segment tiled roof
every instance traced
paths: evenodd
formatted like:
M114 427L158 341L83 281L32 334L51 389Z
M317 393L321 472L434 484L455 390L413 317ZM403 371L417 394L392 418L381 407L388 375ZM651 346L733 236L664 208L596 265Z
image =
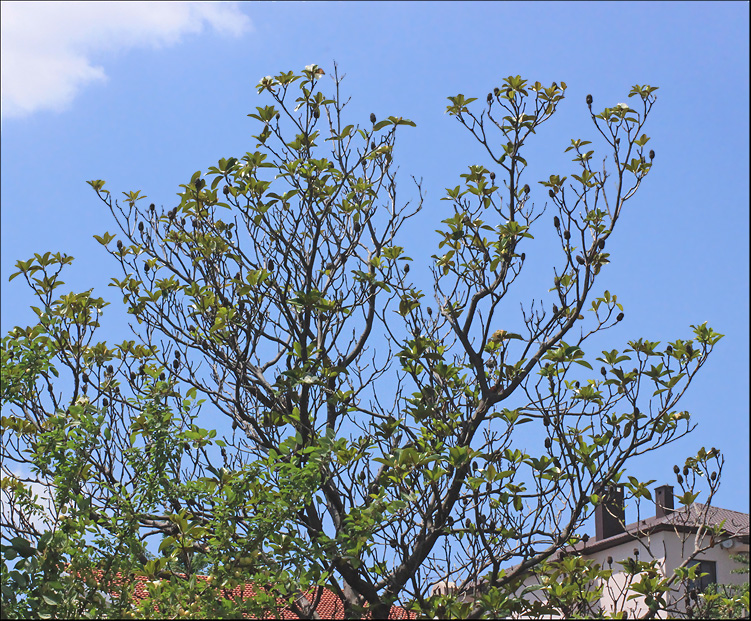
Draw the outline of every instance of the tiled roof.
M323 587L316 610L319 616L324 619L344 619L344 605L334 592ZM242 601L255 596L256 590L253 584L246 583L231 590L223 589L224 596L234 601L238 599ZM134 576L135 585L134 592L135 597L140 600L147 599L149 578L144 576ZM392 606L388 619L416 619L416 614L398 606ZM284 605L281 600L277 600L280 608L273 616L277 618L291 620L300 618L292 609ZM312 590L304 594L311 602L315 600L316 593ZM207 576L197 576L202 580L206 580ZM363 618L368 619L367 613Z
M650 525L661 523L672 525L680 525L696 527L701 524L705 524L709 526L718 526L724 521L723 528L726 532L734 537L739 536L749 536L749 514L734 511L717 507L711 507L697 502L688 507L681 508L660 518L653 517L643 521ZM636 528L638 524L628 525L627 529L632 527Z
M723 523L723 530L732 537L749 537L749 514L716 507L708 506L701 503L695 503L687 507L681 507L661 517L654 516L626 525L624 531L598 541L590 539L588 543L580 542L573 548L576 552L583 552L590 553L620 544L646 533L677 529L683 531L694 531L699 525L717 526Z

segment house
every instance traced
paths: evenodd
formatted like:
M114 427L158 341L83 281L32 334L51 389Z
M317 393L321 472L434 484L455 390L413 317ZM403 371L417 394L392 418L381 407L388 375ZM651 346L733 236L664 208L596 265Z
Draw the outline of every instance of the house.
M608 489L601 504L595 508L595 536L585 536L576 544L561 551L558 558L570 555L596 561L604 569L612 569L613 575L604 585L599 607L607 613L626 610L630 618L642 617L649 609L641 596L628 601L628 575L620 563L629 559L644 561L657 560L661 575L670 576L686 559L699 552L688 565L699 565L698 574L704 574L687 586L692 596L701 592L711 583L739 585L748 582L748 574L730 573L741 566L730 556L749 553L749 515L699 503L675 508L673 486L664 485L655 489L655 513L629 524L625 524L624 486L613 486ZM670 606L685 598L685 589L677 583L666 599ZM459 595L461 601L471 601L477 591L483 591L482 582ZM434 586L434 593L456 592L452 583ZM540 581L533 574L524 582L523 587L535 585ZM542 601L544 595L540 590L524 596ZM705 527L721 527L716 539Z
M699 565L698 573L706 575L700 577L690 586L700 592L710 583L739 584L748 581L748 576L731 572L741 566L729 556L749 552L749 514L696 503L675 508L673 486L664 485L655 489L655 514L626 525L623 486L612 486L603 503L595 509L595 537L580 541L571 551L585 558L594 560L604 568L613 570L613 576L604 589L600 605L605 611L612 611L618 599L622 609L625 598L621 592L626 580L626 574L619 562L630 558L643 561L656 560L663 575L668 576L696 551L697 555L688 565ZM625 604L630 617L640 616L648 610L642 598L637 598ZM677 586L668 597L668 602L676 602L686 594ZM705 527L722 527L716 539Z

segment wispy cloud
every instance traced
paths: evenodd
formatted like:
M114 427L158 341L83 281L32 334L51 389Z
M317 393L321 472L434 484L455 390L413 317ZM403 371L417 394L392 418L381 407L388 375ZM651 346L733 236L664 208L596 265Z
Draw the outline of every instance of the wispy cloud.
M238 36L251 28L250 19L240 11L236 3L186 2L38 2L2 1L1 57L2 61L2 117L22 117L41 110L62 110L69 106L79 91L90 83L107 79L104 68L96 64L97 52L141 47L157 48L177 43L184 35L201 32L205 27L233 36Z

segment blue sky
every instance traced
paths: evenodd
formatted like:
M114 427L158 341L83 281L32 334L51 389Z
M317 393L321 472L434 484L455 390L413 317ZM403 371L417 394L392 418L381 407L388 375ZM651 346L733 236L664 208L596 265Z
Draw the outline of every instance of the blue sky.
M715 504L747 513L749 505L749 103L748 2L557 3L367 3L44 3L2 2L2 291L0 329L31 322L30 299L20 282L6 283L16 261L47 250L68 252L77 258L65 281L74 290L93 288L112 303L106 337L120 342L125 336L117 295L105 286L116 267L91 236L114 228L109 214L84 181L101 177L113 193L139 189L159 205L172 206L178 186L222 157L238 156L255 149L256 128L246 115L267 102L254 89L260 77L317 63L330 73L335 60L346 77L342 89L353 98L348 110L352 122L366 123L369 113L410 117L418 128L403 131L395 149L406 198L412 193L410 175L423 179L426 206L403 240L419 277L427 275L427 263L437 244L433 231L449 209L440 199L471 163L489 165L481 149L445 111L447 96L461 93L481 99L507 76L519 74L532 81L568 83L567 97L556 115L542 127L530 148L528 181L541 203L547 198L536 182L552 173L569 174L574 167L564 149L572 138L594 138L583 98L591 92L597 109L623 101L634 83L659 85L658 100L646 129L656 154L653 170L627 209L609 245L612 260L599 281L623 302L627 319L609 332L601 347L622 349L631 337L665 341L691 336L690 325L705 322L726 336L687 393L681 408L690 410L699 426L694 434L635 464L636 475L672 483L672 465L703 446L722 448L727 458L723 487ZM520 301L543 297L549 287L527 282L517 291ZM553 238L551 225L526 252L544 257Z

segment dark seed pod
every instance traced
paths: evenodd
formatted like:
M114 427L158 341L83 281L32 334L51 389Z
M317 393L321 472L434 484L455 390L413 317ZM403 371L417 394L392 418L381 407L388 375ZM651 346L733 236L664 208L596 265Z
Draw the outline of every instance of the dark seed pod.
M370 116L370 122L373 124L377 123L376 122L376 115L373 113L371 113Z
M603 250L605 246L605 241L604 239L600 239L598 242L597 246L599 250Z
M552 444L552 442L550 438L546 438L544 443L546 449L550 449Z
M564 230L564 231L563 235L564 239L569 240L571 236L569 230Z
M273 271L275 267L275 264L273 260L269 260L267 266L268 271Z
M553 308L552 306L554 316L557 316L559 312L559 307L558 309L557 305L553 304Z
M376 147L376 143L372 141L370 143L370 149L371 151L375 151Z
M108 365L107 369L107 373L111 375L114 373L114 369L113 365Z
M612 556L608 556L606 560L607 560L608 565L612 565L613 561L613 557Z
M487 96L487 102L490 103L492 102L493 97L492 93L488 93Z
M686 466L684 466L683 470L683 474L684 476L688 476L689 470L690 469Z
M153 203L151 203L149 207L149 208L152 212L155 211L155 204Z
M525 184L523 188L523 192L526 194L529 194L530 192L530 188L528 184Z
M230 189L228 185L225 185L223 188L223 192L226 197L230 192Z
M624 318L624 313L622 312L620 313L619 313L616 319L619 322L623 320Z
M182 218L180 222L181 227L184 228L185 228L186 220L185 218Z
M678 465L674 465L673 470L675 474L679 474L680 473L680 469Z
M543 423L545 427L548 427L550 424L550 418L545 414L543 417Z
M500 94L500 89L497 87L495 87L493 92L495 96L501 95Z
M85 373L82 374L82 379L84 383L88 383L89 378L87 374Z
M465 522L465 525L466 529L471 529L472 525L472 523L470 519L468 517Z
M140 233L141 231L141 234L144 230L144 224L143 222L139 222L138 227Z
M677 475L677 480L679 484L683 484L683 476L680 474Z
M520 257L521 261L524 262L526 258L526 254L524 253L522 253Z
M550 189L549 192L549 196L552 198L554 198L555 195L552 189Z
M130 375L130 379L132 382L136 380L137 378L137 374L133 371L131 371Z
M619 445L620 441L620 437L616 436L613 440L613 446L616 447Z
M602 366L600 371L603 377L607 376L606 375L606 370L604 366Z
M361 228L360 224L357 222L355 222L353 226L353 229L355 233L359 233L361 229Z
M120 240L117 241L117 246L118 250L122 251L123 246L123 242Z
M191 222L194 229L196 229L198 226L198 220L195 218L193 218Z
M671 354L672 354L673 349L671 345L668 345L666 348L666 353Z
M145 262L144 265L144 271L147 272L149 271L150 267L149 263L147 262Z
M717 472L712 472L710 477L711 481L715 481L717 478Z
M427 307L427 314L432 317L433 313L433 311L431 307Z
M650 150L649 152L649 156L650 160L653 160L655 156L655 154L654 150Z
M585 264L585 260L581 255L577 255L576 259L577 261L580 265L584 265Z
M315 108L313 112L313 117L317 119L320 118L320 110L319 108Z
M178 370L180 365L180 361L177 359L176 358L173 362L173 368L176 370Z
M639 552L638 548L634 548L633 551L633 555L638 558L639 554Z
M145 375L146 375L146 366L142 364L139 370L139 371L142 376Z
M103 406L106 407L109 405L109 402L107 398L104 398L102 401Z
M165 381L166 377L164 372L162 372L159 376L159 380L161 381Z
M405 264L404 269L405 274L409 273L410 267L409 263Z
M280 114L278 111L275 116L275 119L278 121L280 118Z
M586 102L588 106L591 106L593 102L593 98L591 94L587 94L586 98Z
M496 177L496 173L492 171L491 171L489 176L492 183L494 181Z
M560 221L558 217L556 216L554 216L554 226L557 230L560 226Z

